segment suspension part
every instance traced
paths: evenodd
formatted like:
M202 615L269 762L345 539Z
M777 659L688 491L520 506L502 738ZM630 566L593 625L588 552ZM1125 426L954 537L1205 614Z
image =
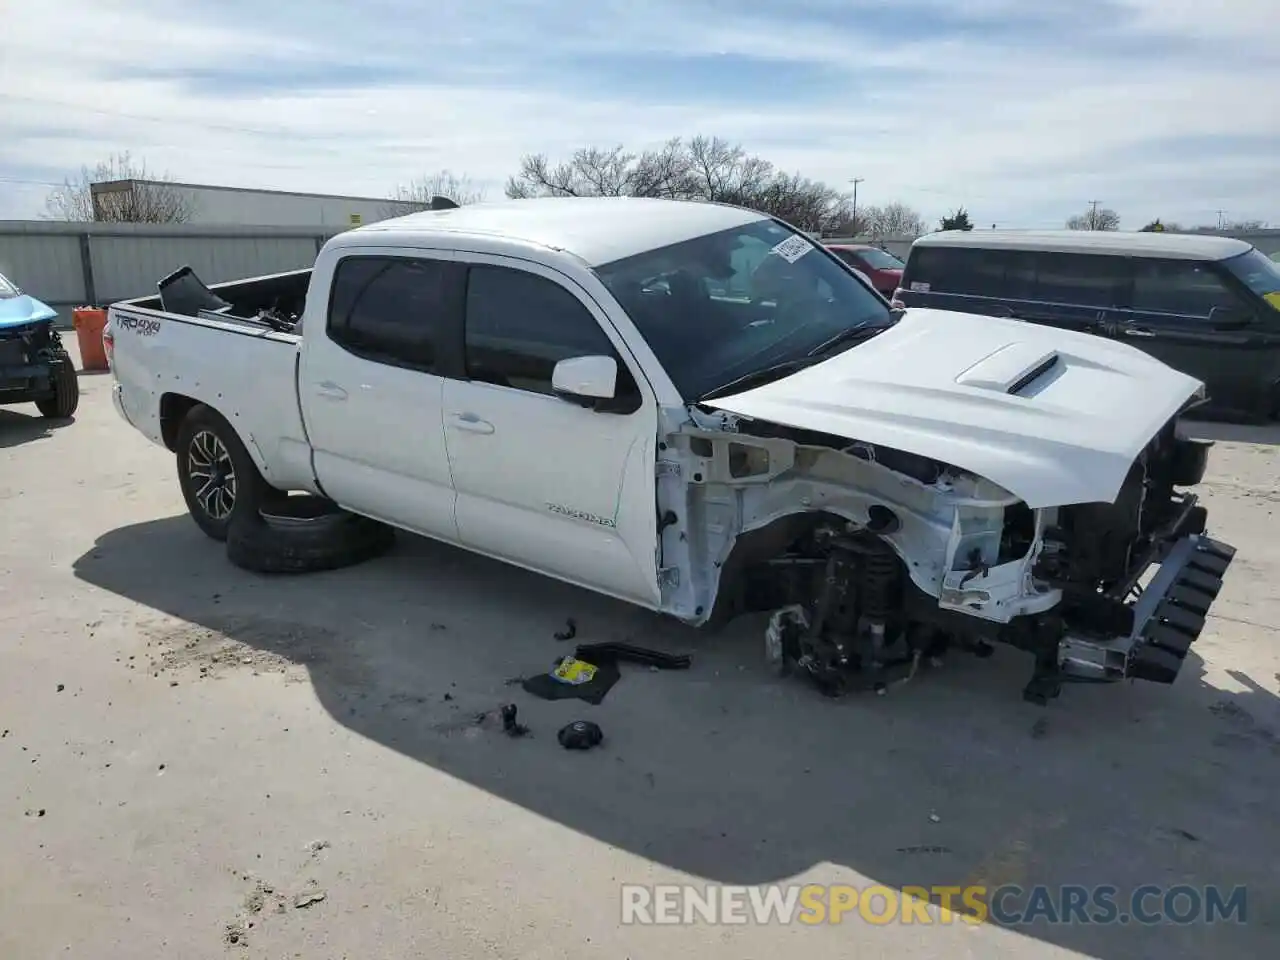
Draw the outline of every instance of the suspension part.
M899 606L899 561L897 555L882 541L876 541L875 548L867 551L863 558L860 603L863 616L876 623L883 624Z

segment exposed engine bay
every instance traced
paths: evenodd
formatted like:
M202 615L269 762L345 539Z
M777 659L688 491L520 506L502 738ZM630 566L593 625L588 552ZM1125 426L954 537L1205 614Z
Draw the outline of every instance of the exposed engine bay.
M862 688L882 692L949 650L960 649L985 657L1004 644L1033 654L1034 666L1024 697L1045 704L1068 682L1108 682L1128 677L1171 683L1199 632L1235 549L1204 537L1206 512L1184 488L1201 482L1211 444L1180 437L1173 417L1137 457L1115 501L1035 509L997 485L951 465L906 452L766 423L695 411L696 425L673 430L660 446L658 470L660 573L665 609L695 624L716 624L751 611L773 611L765 637L766 655L781 673L804 673L828 696Z

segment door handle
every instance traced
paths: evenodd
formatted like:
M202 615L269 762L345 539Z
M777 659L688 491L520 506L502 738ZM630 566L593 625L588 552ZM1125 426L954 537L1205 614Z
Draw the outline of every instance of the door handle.
M452 425L457 429L480 434L492 434L495 430L493 424L480 418L472 413L458 413L451 416Z
M332 381L324 381L317 385L316 393L320 396L328 399L343 400L347 399L348 395L347 391Z
M1122 329L1125 336L1133 337L1148 338L1155 337L1155 333L1148 329L1139 327L1125 326Z

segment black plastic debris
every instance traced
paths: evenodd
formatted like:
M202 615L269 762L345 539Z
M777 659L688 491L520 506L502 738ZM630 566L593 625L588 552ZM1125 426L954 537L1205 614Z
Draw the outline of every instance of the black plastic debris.
M514 737L523 737L530 732L529 727L516 721L518 710L516 704L506 704L501 706L500 713L504 732L508 735Z
M621 677L615 661L606 661L596 664L571 656L559 658L551 672L536 675L523 680L522 687L526 692L545 700L579 699L597 706Z
M592 721L577 720L568 724L558 732L557 739L563 748L573 750L588 750L600 744L603 739L603 733L600 727Z
M559 641L566 641L574 639L577 633L577 626L576 621L572 618L568 618L566 622L566 628L562 631L558 631L554 634L554 638Z
M577 658L595 663L624 661L664 669L688 669L691 665L691 658L687 655L671 654L622 642L602 642L598 643L579 645L574 653Z

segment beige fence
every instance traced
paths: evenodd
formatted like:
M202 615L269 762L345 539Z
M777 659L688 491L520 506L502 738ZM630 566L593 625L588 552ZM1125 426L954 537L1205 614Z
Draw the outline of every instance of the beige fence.
M157 281L182 265L190 264L207 284L310 266L323 243L340 229L120 224L0 221L0 272L25 291L59 311L60 321L69 326L72 308L83 305L105 305L115 301L155 293Z

